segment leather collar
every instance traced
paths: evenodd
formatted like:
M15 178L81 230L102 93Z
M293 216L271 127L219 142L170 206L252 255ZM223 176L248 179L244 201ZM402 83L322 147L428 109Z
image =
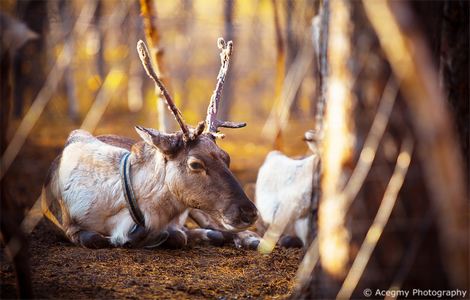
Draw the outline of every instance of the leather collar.
M131 153L127 152L121 159L120 164L120 169L119 167L120 173L121 183L128 208L131 216L135 223L145 228L145 219L143 214L138 205L137 200L135 197L134 191L131 184L130 163L129 157Z

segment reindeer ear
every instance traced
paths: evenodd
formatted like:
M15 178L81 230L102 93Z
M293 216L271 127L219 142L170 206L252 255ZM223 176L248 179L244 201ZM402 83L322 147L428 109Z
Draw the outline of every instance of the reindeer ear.
M155 147L164 154L169 155L176 153L180 148L182 143L182 139L181 135L175 134L171 134L163 133L151 128L147 128L140 126L135 126L135 130L146 143L150 145Z
M313 153L314 155L319 154L319 145L318 145L321 138L319 133L313 130L309 130L305 132L304 137L304 141L306 141L309 148Z

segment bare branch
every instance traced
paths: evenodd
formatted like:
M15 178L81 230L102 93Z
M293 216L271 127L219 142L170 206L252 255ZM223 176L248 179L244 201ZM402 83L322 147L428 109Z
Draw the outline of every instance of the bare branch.
M156 74L166 87L171 95L171 86L169 78L165 77L166 70L163 58L164 52L160 42L162 35L157 25L157 3L153 0L140 0L140 10L144 25L145 36L145 40L150 51L152 63ZM156 102L158 117L158 130L165 132L169 132L176 128L171 124L170 116L171 112L166 110L165 105L165 99L161 95L160 91L155 91L159 95Z
M388 59L395 76L400 80L404 98L410 110L412 122L417 135L418 145L418 151L424 171L424 177L430 192L432 202L440 217L436 219L440 237L440 243L446 270L452 283L456 286L466 286L469 276L467 267L469 258L468 245L468 200L465 185L462 155L455 137L451 115L448 110L445 99L439 87L439 81L430 52L423 36L417 28L413 17L402 18L397 16L413 16L408 4L397 1L385 2L379 1L362 1L367 16L378 37L385 55Z
M357 164L345 187L342 192L344 199L345 211L348 211L359 190L363 186L363 182L369 171L374 159L380 141L386 128L398 91L398 84L394 78L390 78L386 86L375 117L363 147ZM298 293L307 283L308 279L318 261L319 254L318 245L318 238L315 238L309 247L299 267L296 277L296 285L295 289ZM305 140L317 142L323 140L317 131L308 131L305 135Z
M372 254L380 238L389 219L396 202L398 194L404 182L411 160L414 140L408 135L402 143L400 154L398 155L395 169L387 187L381 203L371 227L370 227L351 268L337 296L337 299L346 299L350 298L359 281Z
M346 209L348 209L363 185L364 181L370 170L378 149L381 140L388 124L399 89L399 84L392 76L388 81L383 93L380 103L369 132L364 143L363 148L360 153L358 161L343 191L345 197Z
M157 85L161 92L169 109L173 114L181 129L183 133L185 140L189 140L190 138L189 130L183 118L181 113L176 106L173 101L169 93L157 75L152 65L148 49L143 41L139 40L137 44L137 50L141 61L143 66L146 71L147 75L154 80L155 84Z
M300 51L295 58L292 64L289 68L285 78L283 74L282 79L280 94L275 94L276 99L268 119L263 128L263 135L267 136L271 141L275 138L286 128L290 113L290 108L295 98L296 93L300 87L306 73L310 70L310 66L313 59L313 48L310 44L310 42L304 42ZM308 41L307 35L305 35L304 41Z
M219 106L221 99L223 87L227 73L229 65L230 57L232 53L233 47L233 41L226 42L223 38L219 38L217 42L218 47L221 51L220 56L221 62L221 66L217 78L217 82L216 87L211 97L207 112L206 123L206 128L208 132L213 133L218 133L218 127L233 128L240 128L246 126L246 123L240 123L224 121L217 120L217 114Z

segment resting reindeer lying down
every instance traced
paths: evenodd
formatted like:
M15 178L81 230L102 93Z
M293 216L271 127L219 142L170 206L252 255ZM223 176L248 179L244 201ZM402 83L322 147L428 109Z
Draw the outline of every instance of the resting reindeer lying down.
M136 247L155 244L164 239L166 229L177 234L169 239L169 243L182 243L171 239L186 239L186 235L178 225L185 219L185 211L190 207L198 208L208 213L226 230L247 228L256 220L257 212L228 168L229 156L216 145L210 134L203 134L190 143L183 143L181 134L164 134L151 129L135 127L144 140L133 145L131 153L116 145L129 143L129 139L115 136L94 137L86 131L78 130L71 133L61 156L53 166L44 190L47 202L57 201L60 207L61 221L60 226L71 241L87 247L130 246ZM145 220L145 226L136 225L127 206L119 172L120 159L129 152L134 193Z
M156 130L137 126L136 131L143 140L136 143L126 137L112 136L95 137L83 130L72 131L62 153L53 164L43 189L42 197L43 211L48 219L55 223L73 243L92 248L123 246L133 247L156 246L164 242L170 245L184 246L191 237L203 239L221 239L220 234L209 230L189 231L180 226L186 218L188 208L197 208L211 216L221 227L230 230L244 230L257 220L257 211L229 169L230 156L215 144L218 126L237 128L245 125L218 121L215 116L222 86L218 84L210 103L206 123L202 122L194 129L188 127L183 121L179 112L150 65L145 45L139 41L138 50L147 72L161 89L168 105L181 127L181 131L171 134L162 133ZM230 55L231 43L222 43L222 58Z

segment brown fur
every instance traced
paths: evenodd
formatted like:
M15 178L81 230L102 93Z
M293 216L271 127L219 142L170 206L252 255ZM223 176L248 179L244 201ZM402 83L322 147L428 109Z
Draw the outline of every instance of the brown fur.
M53 176L57 170L59 166L61 158L61 154L59 154L53 161L46 175L45 181L44 184L45 186L49 185L51 181Z
M130 138L116 135L102 135L95 137L99 140L105 143L113 146L122 148L130 151L132 147L136 142L136 141Z

